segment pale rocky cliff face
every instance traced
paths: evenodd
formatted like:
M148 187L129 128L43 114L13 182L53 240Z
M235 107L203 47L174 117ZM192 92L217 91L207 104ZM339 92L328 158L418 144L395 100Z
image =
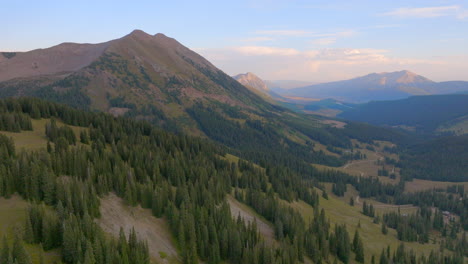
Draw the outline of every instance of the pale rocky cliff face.
M252 73L248 72L249 73L241 74L237 75L233 77L235 79L242 84L242 85L251 87L257 90L264 92L269 91L269 89L263 80L259 78L259 77Z

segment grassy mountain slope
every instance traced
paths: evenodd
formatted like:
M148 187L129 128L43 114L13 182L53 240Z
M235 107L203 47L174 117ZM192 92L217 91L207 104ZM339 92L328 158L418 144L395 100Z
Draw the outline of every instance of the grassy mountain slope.
M74 49L86 51L85 59L68 67L67 72L58 72L52 69L41 74L26 74L22 77L11 76L0 80L0 97L23 96L33 96L67 104L77 108L108 112L118 116L124 116L147 121L172 131L210 138L261 162L265 155L274 156L282 150L309 162L320 163L337 166L345 162L338 157L333 157L313 150L314 143L344 147L351 147L349 136L326 125L320 117L300 115L278 105L253 92L211 64L211 63L173 39L160 34L153 35L137 30L125 37L100 44L73 44L61 45L44 50L27 52L2 61L2 65L16 59L22 58L23 64L15 68L9 67L8 72L16 69L21 70L26 62L32 63L36 62L34 53L41 52L40 68L44 68L60 54L61 64L67 65L76 58ZM65 47L65 52L56 53Z

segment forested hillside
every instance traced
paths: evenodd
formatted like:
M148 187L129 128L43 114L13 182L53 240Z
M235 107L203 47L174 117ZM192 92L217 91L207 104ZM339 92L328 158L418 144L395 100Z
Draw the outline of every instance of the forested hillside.
M167 133L145 122L116 118L106 114L85 112L35 99L9 99L0 101L2 128L8 131L21 131L31 129L31 119L48 119L45 130L48 143L39 151L17 151L13 140L0 134L0 196L9 197L17 193L32 204L28 212L28 217L11 251L9 242L2 244L0 260L16 259L16 263L30 263L22 243L41 244L46 250L60 247L63 263L150 263L150 254L144 241L139 241L133 231L128 238L122 232L118 240L106 236L92 219L99 216L99 197L111 192L123 198L128 205L150 208L155 217L166 217L178 245L182 263L196 263L201 260L210 263L295 263L310 259L317 263L336 259L347 264L353 256L361 263L364 253L360 244L365 243L357 237L353 247L346 226L332 226L327 223L326 212L320 209L318 194L314 187L320 187L320 182L343 182L351 184L360 191L362 197L392 197L398 193L398 186L385 185L376 180L359 179L339 172L320 172L305 164L297 167L277 163L274 158L265 158L263 168L241 159L236 164L227 160L225 148L201 139ZM276 245L267 245L254 224L248 224L240 218L231 215L225 196L232 192L237 199L249 205L265 218L275 224ZM444 258L439 252L421 259L399 248L398 255L393 256L394 260L408 261L413 258L419 263L463 263L462 252ZM300 199L314 207L317 215L311 223L307 223L296 210L282 205L281 200L294 201ZM58 126L56 121L85 128L77 136L69 126ZM392 258L390 254L382 254L381 259Z
M435 133L438 128L449 125L457 121L457 119L468 115L468 95L434 95L432 96L416 96L406 99L391 101L376 101L363 104L342 113L338 116L346 119L358 121L376 125L397 126L406 127L424 133Z
M116 240L107 237L91 219L99 216L99 196L112 192L123 198L128 205L140 205L151 210L155 216L167 218L180 250L183 263L197 263L200 259L210 263L218 263L223 260L233 263L297 263L308 257L316 262L336 258L345 263L350 260L352 250L346 226L333 227L326 223L326 212L309 224L294 210L281 205L277 199L289 201L300 199L319 210L318 193L312 188L320 182L347 182L359 189L362 197L394 195L397 188L374 181L358 180L348 175L331 171L324 173L313 170L311 166L291 167L276 163L273 158L265 159L265 170L257 168L247 161L232 163L223 158L227 150L204 140L183 136L176 136L155 128L148 123L113 117L103 114L84 112L34 99L0 100L3 128L10 131L30 130L31 118L46 118L51 120L46 124L47 148L37 151L17 152L11 139L1 135L1 163L0 194L8 198L16 192L33 204L29 210L22 238L26 243L42 243L44 249L61 248L64 263L97 263L123 261L118 263L146 263L150 261L148 249L143 242L139 242L133 232L127 239L123 234ZM234 192L236 198L251 206L260 214L276 225L275 234L279 246L272 247L265 244L256 227L232 216L226 201L226 194ZM57 126L55 120L59 120L67 124L89 128L77 135L67 126ZM5 243L2 257L21 258L15 250L9 252ZM444 263L462 263L460 258L444 258ZM436 254L425 260L421 258L419 264L442 257ZM29 263L23 259L17 263Z
M438 181L447 181L462 182L468 180L468 135L456 136L444 137L412 146L407 149L402 157L402 175L408 179L414 178L435 180Z

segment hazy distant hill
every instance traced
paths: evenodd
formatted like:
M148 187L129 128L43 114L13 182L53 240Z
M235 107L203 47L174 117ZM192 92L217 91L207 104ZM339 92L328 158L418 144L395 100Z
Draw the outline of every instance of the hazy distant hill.
M319 84L283 91L283 95L288 95L315 98L332 98L343 101L350 102L366 102L374 100L393 100L406 98L413 95L448 94L468 90L468 82L459 81L441 82L434 82L424 77L408 71L398 71L400 72L382 73L374 73L361 77L348 80Z
M302 87L311 85L316 84L316 83L308 81L290 80L265 80L265 82L269 88L274 90L277 89L290 89Z
M437 130L450 130L450 127L456 127L456 123L464 122L468 117L468 95L458 94L460 95L442 95L420 96L414 96L406 99L391 101L376 101L363 104L342 113L338 116L346 119L365 122L376 125L403 126L426 132L433 132Z
M243 74L239 74L233 77L235 79L245 86L247 86L263 92L268 92L269 88L267 86L264 81L254 74L250 72Z
M287 91L291 89L296 88L308 86L312 85L317 83L304 81L292 80L265 80L266 85L268 86L270 90L276 93L281 94L287 94Z
M250 72L243 74L239 74L235 76L232 77L251 91L258 95L268 102L273 104L277 104L277 102L273 99L277 99L282 97L278 95L269 89L264 81L260 78L254 74Z

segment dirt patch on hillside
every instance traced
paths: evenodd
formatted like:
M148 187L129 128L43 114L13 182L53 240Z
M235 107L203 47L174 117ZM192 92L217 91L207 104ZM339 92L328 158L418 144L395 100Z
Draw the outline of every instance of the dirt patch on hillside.
M468 187L468 181L466 182L446 182L434 181L418 179L412 179L414 180L405 182L405 192L416 192L429 190L436 189L441 189L445 191L448 186L458 185L462 185L465 187L465 191Z
M228 196L228 201L230 208L232 216L236 218L240 214L241 218L248 222L256 221L257 225L257 228L262 236L264 237L266 242L271 243L275 243L275 236L274 231L270 225L266 221L262 220L260 216L255 213L252 209L245 205L239 202L234 198L232 196Z
M114 194L111 194L106 197L101 199L101 207L100 205L101 218L96 220L104 231L118 237L121 226L127 235L133 226L139 239L146 240L148 244L150 255L160 263L169 263L169 259L173 258L177 258L177 252L172 240L168 225L164 219L154 217L148 209L143 209L140 207L130 207L125 205L122 200ZM160 256L160 252L164 252L169 257L162 259Z
M345 124L347 123L339 121L335 120L323 120L322 123L325 124L333 126L332 127L339 128L343 128L347 125Z
M107 111L115 117L122 116L127 112L130 111L130 108L116 107L112 107Z

